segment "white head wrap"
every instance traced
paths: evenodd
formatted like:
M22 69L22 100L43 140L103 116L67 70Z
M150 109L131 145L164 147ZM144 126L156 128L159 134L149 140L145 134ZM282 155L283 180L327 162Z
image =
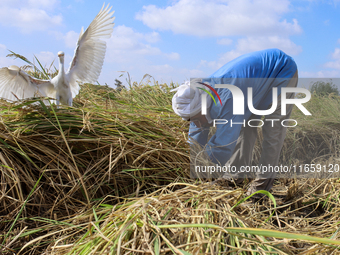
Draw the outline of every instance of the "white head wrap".
M200 79L192 79L190 86L190 81L186 81L186 82L175 89L171 90L171 92L176 91L176 93L172 99L172 107L175 113L180 116L184 120L188 120L192 117L198 114L201 110L201 94L207 93L197 87L203 88L209 91L211 90L205 86L197 83L203 81ZM207 99L207 107L209 110L210 104L211 106L212 100L208 94Z

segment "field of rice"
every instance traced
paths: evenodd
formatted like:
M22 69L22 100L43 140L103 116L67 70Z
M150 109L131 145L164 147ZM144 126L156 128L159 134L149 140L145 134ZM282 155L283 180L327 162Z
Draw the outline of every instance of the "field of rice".
M0 102L1 121L0 126L0 254L211 254L340 254L340 183L339 179L277 179L269 196L255 203L245 199L245 184L234 188L208 184L206 180L190 179L189 166L190 160L187 139L188 124L172 112L170 90L176 84L160 84L146 80L141 83L132 83L129 90L117 91L107 86L85 84L74 101L74 107L47 106L38 98L15 103ZM305 116L295 107L291 116L299 122L297 128L289 128L279 164L340 164L340 97L332 95L321 97L315 96L305 105L313 116ZM259 141L253 159L255 165L260 154Z

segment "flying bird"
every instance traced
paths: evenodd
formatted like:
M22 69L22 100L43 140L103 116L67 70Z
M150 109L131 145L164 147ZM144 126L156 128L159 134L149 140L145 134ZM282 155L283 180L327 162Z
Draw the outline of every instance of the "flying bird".
M65 72L64 65L64 52L58 52L59 64L59 70L57 75L53 79L47 80L38 79L31 76L17 66L4 67L0 69L0 98L12 101L19 99L34 97L38 96L49 97L56 99L57 106L61 103L71 106L74 97L79 93L80 87L78 82L85 83L94 83L98 78L101 72L106 50L106 43L103 39L110 38L113 31L114 21L113 15L114 11L110 12L112 7L104 4L100 11L88 27L85 32L82 27L72 61L67 72Z

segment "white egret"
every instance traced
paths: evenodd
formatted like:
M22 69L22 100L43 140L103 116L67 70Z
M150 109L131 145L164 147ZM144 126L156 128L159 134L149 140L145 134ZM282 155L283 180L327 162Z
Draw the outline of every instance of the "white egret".
M57 76L50 80L43 80L34 78L16 66L5 67L0 69L0 98L13 101L17 99L21 99L39 96L45 96L55 98L58 106L60 103L72 106L73 99L78 93L80 89L78 82L83 82L94 83L98 78L101 72L106 50L106 42L102 40L111 36L114 24L114 17L112 17L114 11L110 12L112 7L107 6L105 7L105 3L102 8L95 18L84 32L82 27L73 58L67 73L65 73L64 66L64 52L58 52L59 64L59 70Z

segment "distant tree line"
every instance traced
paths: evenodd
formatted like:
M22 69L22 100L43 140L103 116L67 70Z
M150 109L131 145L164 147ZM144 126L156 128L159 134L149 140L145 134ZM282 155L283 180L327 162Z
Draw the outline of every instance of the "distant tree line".
M331 82L316 81L318 82L313 83L311 87L310 88L312 94L315 94L319 96L323 96L328 95L332 93L339 96L339 90L337 86Z

